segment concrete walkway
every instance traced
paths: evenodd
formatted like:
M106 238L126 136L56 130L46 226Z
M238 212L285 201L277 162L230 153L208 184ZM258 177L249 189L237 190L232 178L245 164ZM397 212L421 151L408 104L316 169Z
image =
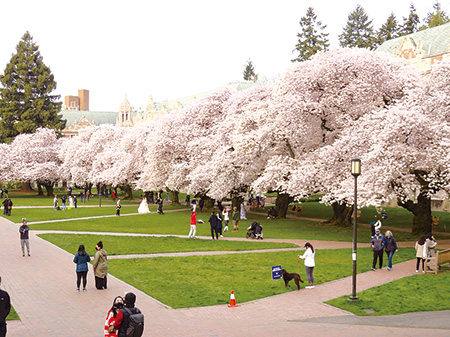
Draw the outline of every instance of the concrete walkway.
M380 318L370 317L368 321L355 321L355 316L349 313L324 304L324 301L340 296L348 295L351 291L351 278L346 278L319 285L314 289L303 289L246 303L239 303L239 293L235 297L240 307L228 308L226 304L217 306L174 310L127 284L110 275L108 279L108 290L97 291L94 287L94 279L92 269L88 275L88 291L79 293L75 291L75 266L72 262L73 255L40 238L32 230L30 240L32 257L23 257L20 251L18 226L5 219L0 217L0 274L2 278L2 287L10 294L13 305L21 318L21 322L8 322L8 336L102 336L105 316L115 295L123 295L124 291L134 291L137 296L137 306L144 312L146 319L146 329L144 336L286 336L297 336L303 334L314 336L422 336L427 333L436 336L450 336L450 327L443 323L432 331L418 328L417 314L404 318L394 317L381 326L375 320ZM357 287L359 291L414 274L414 260L394 265L394 270L390 272L384 270L359 274ZM450 312L434 313L434 317L446 316L438 321L447 322ZM389 322L403 320L401 327L393 326ZM421 313L421 324L429 325L423 315L429 315ZM322 244L314 242L316 248Z

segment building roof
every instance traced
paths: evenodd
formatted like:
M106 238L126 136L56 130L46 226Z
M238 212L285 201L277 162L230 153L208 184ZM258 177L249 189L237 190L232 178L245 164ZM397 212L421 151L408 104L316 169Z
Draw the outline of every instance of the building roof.
M406 37L414 41L417 47L420 43L421 49L425 51L427 56L435 56L450 51L450 22L439 26L416 32L417 33L410 34L386 41L376 49L379 51L385 52L393 54L395 50L399 51Z
M73 125L75 122L80 121L84 115L88 120L93 122L96 125L106 124L110 124L115 125L116 123L116 117L118 116L118 112L91 111L64 110L59 113L62 115L62 118L67 120L66 126Z

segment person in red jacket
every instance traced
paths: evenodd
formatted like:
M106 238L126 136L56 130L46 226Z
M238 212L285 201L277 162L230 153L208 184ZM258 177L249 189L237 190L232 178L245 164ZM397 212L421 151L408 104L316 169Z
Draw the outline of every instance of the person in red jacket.
M196 226L197 222L196 218L197 214L194 209L191 214L190 231L188 237L191 238L197 238L195 237L196 233Z
M108 337L118 337L116 328L114 328L114 323L116 319L117 315L123 307L124 306L123 302L123 298L121 296L117 296L114 300L112 306L107 315L105 323L104 331L104 335Z

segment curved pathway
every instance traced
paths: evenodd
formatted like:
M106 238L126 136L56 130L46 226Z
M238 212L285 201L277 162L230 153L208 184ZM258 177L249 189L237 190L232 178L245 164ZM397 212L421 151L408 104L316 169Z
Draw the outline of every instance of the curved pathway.
M319 285L314 289L304 289L240 304L238 293L235 297L240 307L228 308L226 304L216 306L174 310L113 276L108 276L108 290L95 291L92 269L88 275L88 292L79 294L75 290L75 267L72 263L73 255L36 236L36 232L32 230L30 239L32 257L22 257L19 242L18 226L6 219L0 217L0 274L2 278L2 287L10 293L13 305L21 317L21 322L8 322L8 336L101 336L103 332L104 317L114 297L126 291L134 291L137 296L137 306L144 312L146 319L146 329L144 336L286 336L297 336L303 332L315 336L327 335L336 336L376 336L389 335L420 336L431 333L435 336L446 336L450 334L449 312L441 313L448 319L440 319L436 329L428 331L417 325L426 321L427 313L421 313L421 321L407 315L403 318L396 316L395 320L404 322L402 327L396 327L388 322L379 327L377 322L365 321L360 324L350 321L356 317L349 313L327 305L322 302L336 297L347 295L351 292L351 277L346 278ZM393 272L385 270L358 274L358 291L414 274L414 260L395 265ZM327 242L315 242L316 247L326 248ZM432 317L439 317L440 313L432 313ZM335 246L350 244L338 242Z

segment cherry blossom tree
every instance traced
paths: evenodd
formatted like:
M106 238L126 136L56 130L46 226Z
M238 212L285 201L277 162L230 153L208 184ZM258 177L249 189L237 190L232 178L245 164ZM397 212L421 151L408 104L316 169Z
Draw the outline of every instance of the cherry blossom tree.
M11 153L11 147L9 144L5 143L0 143L0 152L2 156L2 160L0 162L0 181L9 181L14 179L13 174L13 168L14 166L17 162Z
M58 139L54 129L38 128L35 133L29 134L23 134L16 136L11 145L11 150L10 154L15 162L12 166L13 177L18 180L29 183L36 181L39 189L39 194L42 195L43 193L41 186L45 186L48 196L52 196L54 184L60 179L59 170L61 162L58 156L59 148L64 140Z
M309 60L298 64L286 72L276 84L274 88L271 108L278 113L268 127L272 130L272 141L268 144L276 144L279 153L269 160L264 173L252 184L255 190L275 190L282 193L288 190L292 168L297 166L296 162L309 153L334 142L340 133L352 123L368 113L386 108L402 100L420 81L418 73L403 60L399 60L383 54L361 49L337 49L332 51L318 54ZM282 214L286 212L290 196L283 195L285 201L278 206ZM297 191L290 189L296 196L306 192L304 188Z
M413 107L400 104L389 109L374 112L363 117L351 127L345 130L336 142L320 149L309 156L309 167L304 166L293 173L293 177L290 182L293 190L301 188L305 182L304 170L308 167L310 176L315 175L314 180L326 194L323 198L323 202L342 204L353 204L353 178L350 173L350 160L355 157L361 157L363 171L358 180L358 206L379 205L392 199L398 200L398 204L413 213L412 231L415 235L431 232L431 195L442 189L448 190L450 180L450 168L448 164L448 154L450 150L450 125L421 112L419 107Z
M103 125L99 126L95 126L80 130L78 135L66 141L61 148L59 155L63 163L61 167L61 177L66 181L77 186L83 187L89 190L93 184L97 185L101 185L101 176L99 173L102 169L100 162L96 163L97 158L105 149L109 148L109 144L114 144L124 131L124 129L110 125ZM100 161L103 163L106 161Z
M268 106L270 102L272 88L263 86L257 86L241 92L236 92L224 103L223 118L215 130L213 146L210 150L211 156L201 166L197 166L190 175L192 181L191 185L201 186L211 198L221 200L229 195L232 199L233 206L239 207L243 199L248 193L249 187L262 171L269 154L261 151L265 146L261 145L265 140L262 128L270 117L268 113Z

